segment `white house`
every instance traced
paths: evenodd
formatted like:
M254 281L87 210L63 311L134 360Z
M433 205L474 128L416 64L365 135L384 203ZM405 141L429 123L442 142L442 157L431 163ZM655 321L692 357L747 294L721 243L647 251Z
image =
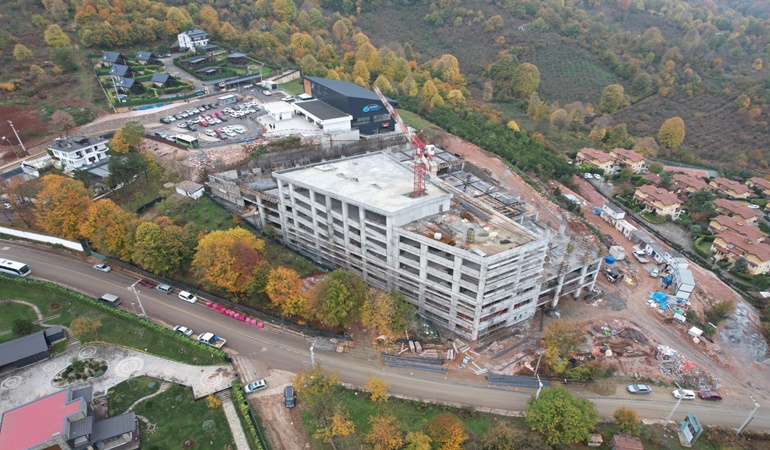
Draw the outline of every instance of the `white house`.
M203 195L204 191L204 186L201 184L192 181L186 180L177 184L175 188L177 193L184 196L192 198L197 200Z
M107 157L108 145L107 147L108 140L101 136L94 137L80 136L72 136L65 139L57 138L48 149L53 157L59 160L63 169L68 172L77 169L85 168L89 166L93 165Z
M209 34L203 30L197 29L193 29L178 34L178 42L180 50L185 51L188 49L195 47L203 47L209 44Z
M601 217L606 221L610 223L614 226L618 221L624 220L625 216L625 211L619 207L611 203L605 203L602 207L601 213Z
M694 290L695 288L695 281L692 272L689 270L680 268L672 273L673 282L675 293L675 297L682 299L687 300Z

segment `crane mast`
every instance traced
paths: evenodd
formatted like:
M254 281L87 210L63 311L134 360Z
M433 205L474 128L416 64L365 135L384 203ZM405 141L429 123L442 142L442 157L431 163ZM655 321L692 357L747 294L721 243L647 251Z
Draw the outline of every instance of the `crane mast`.
M414 183L412 196L416 198L425 194L426 190L426 175L429 164L427 158L431 157L430 153L426 149L426 145L417 135L413 133L405 122L401 118L393 107L377 86L373 84L373 89L397 125L400 130L409 140L415 151L414 160Z

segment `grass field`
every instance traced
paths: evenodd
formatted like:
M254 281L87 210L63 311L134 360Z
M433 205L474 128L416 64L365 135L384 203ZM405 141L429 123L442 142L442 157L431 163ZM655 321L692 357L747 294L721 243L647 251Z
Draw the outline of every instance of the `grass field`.
M142 448L150 450L183 449L181 448L234 449L235 447L228 423L221 407L214 409L209 409L207 401L195 401L189 388L175 384L166 391L154 397L141 402L135 407L134 411L156 425L157 429L153 433L148 432L144 423L140 421L140 436Z
M194 223L203 229L211 231L216 230L225 230L235 227L236 225L233 215L221 208L207 196L203 196L197 200L176 196L172 196L157 205L158 210L161 214L170 218L179 223Z
M44 316L59 315L45 323L69 326L76 317L84 316L101 321L101 326L92 335L81 338L82 343L95 341L118 344L122 346L135 349L166 358L186 363L199 365L220 364L221 359L202 348L192 345L181 344L170 331L165 333L112 313L68 293L46 288L37 284L30 284L22 281L0 277L0 300L11 299L25 300L38 306Z
M17 319L24 319L33 322L37 320L37 316L31 307L23 304L10 302L0 302L0 331L10 330L13 322Z
M108 390L108 403L111 416L115 416L125 413L130 406L139 399L157 392L164 380L161 380L145 376L139 376L120 383Z

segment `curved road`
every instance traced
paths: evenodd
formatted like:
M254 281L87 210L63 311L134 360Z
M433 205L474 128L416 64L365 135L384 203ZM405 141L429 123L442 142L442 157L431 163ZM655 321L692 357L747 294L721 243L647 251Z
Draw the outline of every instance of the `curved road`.
M363 386L369 375L375 375L387 381L392 387L391 392L399 396L459 405L470 405L480 410L503 414L513 414L524 409L534 390L491 387L480 377L475 381L459 380L440 374L387 367L383 365L376 353L367 353L358 349L346 355L315 349L315 362L339 374L343 382ZM189 304L178 299L176 293L168 295L136 285L149 318L169 325L183 324L198 332L213 331L227 339L230 352L256 359L273 368L295 372L305 369L310 365L310 340L306 337L271 326L261 330L234 320L206 308L203 303ZM51 249L18 242L0 241L0 257L26 262L33 269L33 277L51 281L93 297L98 297L105 292L119 295L123 301L122 307L130 311L135 307L139 312L139 306L130 285L139 278L130 273L117 270L105 274L94 270L89 262L78 253ZM573 393L594 401L601 417L610 417L613 411L620 406L627 406L636 410L641 418L649 420L664 420L675 404L669 389L656 389L652 395L632 398L620 387L614 396L603 396L573 388ZM738 428L754 406L749 397L741 398L729 398L717 403L696 400L682 403L672 420L681 420L687 412L695 413L703 425L720 425ZM749 428L770 432L770 416L766 404L756 412Z

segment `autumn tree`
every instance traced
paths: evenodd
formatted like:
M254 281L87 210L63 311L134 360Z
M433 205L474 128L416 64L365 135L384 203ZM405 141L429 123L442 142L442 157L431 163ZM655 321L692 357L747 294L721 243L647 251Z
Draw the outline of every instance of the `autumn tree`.
M616 426L620 432L626 433L634 436L638 436L641 430L641 422L636 411L630 408L622 406L613 411L613 419Z
M611 113L626 105L626 99L623 86L618 84L613 84L605 87L602 94L599 105L599 109L603 112Z
M400 429L398 420L396 417L388 415L389 416L370 416L369 421L371 425L371 431L365 435L364 441L369 444L373 450L398 450L402 448L404 444L404 436Z
M25 62L32 58L32 52L24 45L19 43L14 46L13 55L16 60L20 62Z
M695 221L706 222L717 214L713 201L715 200L716 194L710 188L704 188L690 194L684 205L691 219ZM671 172L663 172L667 174Z
M421 92L422 96L426 99L429 100L439 93L436 86L432 80L427 80L423 85Z
M297 16L297 9L295 4L293 0L274 0L272 3L272 8L273 12L278 20L284 22L291 23Z
M356 313L364 304L368 290L364 281L356 275L343 269L337 269L329 274L320 282L315 287L312 298L312 308L316 316L325 323L334 326L347 326L353 319Z
M52 115L49 123L49 127L50 131L56 133L60 136L68 134L69 130L70 130L76 126L74 119L70 114L63 110L56 110Z
M81 237L80 230L80 224L92 202L85 187L82 183L71 178L58 175L46 175L41 179L42 187L37 197L36 210L36 221L43 231L69 239L75 240Z
M115 133L109 144L110 149L117 153L127 153L132 150L137 150L144 137L144 126L140 123L135 121L131 121L127 123Z
M390 387L384 380L374 376L369 376L366 383L365 387L365 391L370 394L370 398L373 403L388 402L388 396L387 392Z
M461 108L466 105L466 101L464 96L461 90L457 89L454 89L449 91L447 95L447 101L451 107L456 108Z
M293 270L282 266L271 270L268 279L265 291L273 304L281 309L282 313L288 315L296 315L303 314L307 307L307 302L302 293L302 281L299 275Z
M315 433L313 437L327 443L332 443L334 438L340 436L344 437L353 434L355 430L355 426L350 418L349 413L340 411L331 416L326 422L326 425L318 429Z
M544 350L543 357L543 364L555 375L560 375L565 373L568 368L570 355L576 351L585 341L584 335L577 325L561 319L558 319L551 322L546 326L542 340Z
M353 70L353 78L361 78L367 86L370 81L371 75L368 67L366 61L360 60L355 63Z
M518 93L520 97L527 98L539 88L540 82L540 76L539 69L534 64L528 63L522 63L516 70L512 86L514 91Z
M325 417L329 417L333 413L333 409L335 405L335 394L340 387L339 382L339 378L336 374L325 372L321 366L317 364L309 370L299 372L296 376L294 382L294 386L302 386L302 400L304 407L308 409L316 422Z
M683 120L679 117L673 117L664 121L659 130L658 135L658 142L663 146L675 150L681 145L685 137L685 125Z
M655 139L651 137L643 137L635 140L634 143L633 150L638 153L648 158L658 156L659 146Z
M557 109L551 114L550 121L550 125L555 128L559 130L564 130L569 127L570 121L568 113L563 109Z
M50 24L46 29L44 34L44 38L47 44L51 47L59 48L68 47L71 45L70 39L64 32L60 26L56 24Z
M406 445L405 450L431 450L431 444L432 440L429 436L421 431L408 432L405 439Z
M69 327L76 336L80 339L87 337L89 337L103 325L100 320L87 315L79 316L72 320Z
M361 323L376 336L384 335L389 336L393 334L392 319L395 314L395 307L393 297L382 291L375 289L370 289L366 299L361 309Z
M501 423L493 427L484 434L481 441L482 447L483 450L515 450L517 442L520 433L506 423Z
M227 230L219 230L213 231L199 239L195 255L192 262L193 266L201 275L203 282L234 294L243 294L259 266L265 261L261 253L264 248L264 242L248 231L240 227Z
M170 34L175 34L180 31L191 29L194 25L193 21L189 14L186 10L172 6L166 10L166 18L176 31Z
M188 266L193 257L196 243L196 230L189 226L183 228L176 225L168 218L161 216L150 222L143 222L137 227L132 259L138 265L148 271L165 275L180 271Z
M124 260L130 260L133 251L135 231L138 225L138 221L135 216L114 203L111 199L102 199L91 204L86 213L80 226L80 233L91 242L94 247L100 251Z
M209 394L206 398L207 404L210 409L214 409L215 410L219 408L222 404L222 401L212 394Z
M515 132L520 132L520 128L518 124L513 120L512 120L507 123L507 128Z
M433 442L437 444L439 449L444 450L461 450L463 444L468 438L463 422L451 413L441 413L430 420L427 427L427 433Z
M541 391L539 398L531 397L526 408L526 422L534 430L540 433L550 445L563 445L575 443L586 440L598 421L598 413L594 404L586 399L574 397L571 393L561 386L546 388Z

